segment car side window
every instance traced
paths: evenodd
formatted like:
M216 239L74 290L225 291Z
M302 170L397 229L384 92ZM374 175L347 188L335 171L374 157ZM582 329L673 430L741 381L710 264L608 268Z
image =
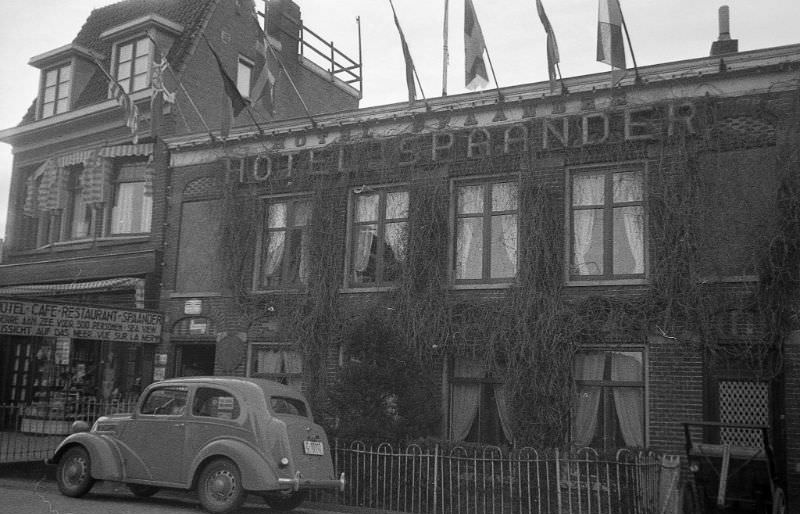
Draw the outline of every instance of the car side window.
M179 386L170 386L151 390L141 407L140 414L159 415L181 415L185 412L186 402L188 394L188 388Z
M270 407L274 414L287 414L305 417L309 416L305 403L295 398L273 396L270 399Z
M220 389L207 387L199 387L195 395L192 407L192 415L200 417L206 417L222 419L235 419L239 417L240 411L239 401L228 392Z

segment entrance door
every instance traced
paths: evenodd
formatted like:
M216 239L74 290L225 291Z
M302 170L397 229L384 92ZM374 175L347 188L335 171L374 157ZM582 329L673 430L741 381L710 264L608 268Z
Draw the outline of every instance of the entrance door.
M215 352L215 344L199 343L185 343L177 346L176 351L176 362L175 376L210 376L214 375Z

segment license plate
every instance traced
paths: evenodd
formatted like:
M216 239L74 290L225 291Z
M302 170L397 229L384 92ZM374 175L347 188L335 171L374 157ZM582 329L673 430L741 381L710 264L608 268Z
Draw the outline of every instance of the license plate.
M318 441L304 441L304 450L305 454L314 455L324 455L324 448L322 442Z

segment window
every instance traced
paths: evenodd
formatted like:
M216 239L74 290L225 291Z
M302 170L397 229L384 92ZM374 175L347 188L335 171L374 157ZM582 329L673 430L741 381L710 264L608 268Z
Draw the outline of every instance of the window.
M282 345L270 344L251 344L251 353L250 376L270 379L300 390L302 383L302 374L303 366L301 354Z
M285 414L303 417L308 417L308 411L304 402L295 398L275 396L271 396L269 401L271 410L276 414Z
M243 98L249 98L251 91L251 83L253 67L253 63L240 57L238 61L237 76L237 89Z
M152 193L146 184L145 169L140 166L123 166L118 174L114 190L114 199L111 216L111 234L124 234L145 233L150 231L152 214Z
M573 407L572 434L573 443L580 447L592 447L597 449L612 450L624 447L645 447L644 428L644 378L643 353L638 351L593 351L576 353L574 364L574 372L577 396Z
M455 278L457 282L507 282L515 276L517 271L518 204L517 195L517 184L512 182L499 182L458 185L455 189L456 205Z
M171 386L152 390L148 395L141 408L141 414L164 415L183 415L185 409L188 390L186 387L176 386Z
M463 441L490 444L501 444L510 442L512 438L506 401L505 390L501 382L489 376L480 362L463 359L455 359L449 386L449 438L454 441Z
M645 233L643 191L643 173L639 170L591 170L573 172L571 176L571 234L570 241L571 249L570 278L574 280L624 278L641 278L645 272Z
M127 93L133 93L145 89L149 87L150 52L150 40L146 37L118 45L117 51L116 72L115 77L122 87Z
M353 222L350 267L350 286L377 286L391 284L399 280L406 255L408 236L408 224L409 192L401 190L387 190L378 192L372 191L353 194Z
M82 239L91 236L93 210L90 204L84 201L83 189L81 181L81 176L83 172L82 168L71 170L69 178L68 205L68 239Z
M195 395L192 407L192 416L222 419L235 419L239 417L240 413L240 409L239 402L229 393L220 389L205 387L199 387Z
M298 287L307 283L308 279L309 240L308 227L311 218L312 208L311 203L308 199L270 202L267 208L267 219L259 258L258 289L269 289Z
M70 106L71 72L72 66L68 64L62 66L46 70L44 74L43 87L42 92L41 117L45 118L68 111Z

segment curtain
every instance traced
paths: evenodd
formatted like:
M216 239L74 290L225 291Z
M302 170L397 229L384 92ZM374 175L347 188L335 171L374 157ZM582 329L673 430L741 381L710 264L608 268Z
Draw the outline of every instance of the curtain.
M142 207L140 232L149 232L151 228L152 216L152 195L143 194L142 199Z
M479 219L466 218L459 220L458 225L457 237L456 266L456 278L480 278L480 274L476 277L471 271L470 258L473 251L473 247L476 232L480 236L479 230L481 225ZM477 242L480 247L480 237Z
M644 229L643 216L643 211L641 207L626 207L622 209L624 226L630 250L634 260L634 268L632 273L644 273L644 254L643 233ZM613 178L614 186L614 202L632 202L641 201L643 196L642 190L641 175L636 173L616 173Z
M135 192L137 183L122 183L117 186L116 204L112 210L112 233L131 233L133 226L133 213Z
M463 441L468 435L478 412L481 388L481 383L471 383L453 384L451 388L450 409L450 439L454 441ZM477 361L457 358L454 362L453 378L482 378L485 372L481 363Z
M581 448L589 445L594 435L598 420L598 412L601 390L600 386L584 386L578 385L578 397L576 403L573 424L573 442ZM580 353L575 356L575 380L601 380L603 376L606 355L604 352Z
M359 232L357 236L356 249L354 257L354 270L359 273L363 273L367 269L372 253L373 241L376 236L377 227L374 225L359 226Z
M578 274L591 274L602 273L602 269L593 270L593 272L589 272L587 267L586 256L592 245L592 236L597 213L603 211L599 209L581 209L573 211L574 264L578 269ZM572 202L573 206L603 205L604 201L604 175L576 175L573 180L573 197Z
M390 223L385 225L385 235L386 243L392 251L392 253L396 262L401 262L405 261L406 255L406 245L407 225L404 221L400 223Z
M309 261L308 257L309 241L309 235L307 230L303 229L301 235L300 250L300 261L298 269L298 277L301 284L307 284L309 276Z
M494 390L495 400L499 416L500 423L504 434L507 440L513 443L513 433L510 418L510 414L507 403L507 395L505 385L501 384L494 384Z
M499 218L500 234L499 241L502 246L503 255L506 259L507 266L497 266L493 259L492 266L493 270L492 274L492 278L513 276L516 272L517 266L517 246L518 242L517 219L517 215L504 215L495 218Z
M259 349L257 357L257 373L276 373L280 372L281 362L281 354L279 351Z
M263 280L275 275L282 260L284 254L286 231L276 231L268 233L268 241L266 255L263 263L262 282Z
M643 419L643 393L640 387L613 387L614 402L620 427L626 446L644 448ZM611 381L642 381L642 363L632 356L616 352L612 354L611 373Z

